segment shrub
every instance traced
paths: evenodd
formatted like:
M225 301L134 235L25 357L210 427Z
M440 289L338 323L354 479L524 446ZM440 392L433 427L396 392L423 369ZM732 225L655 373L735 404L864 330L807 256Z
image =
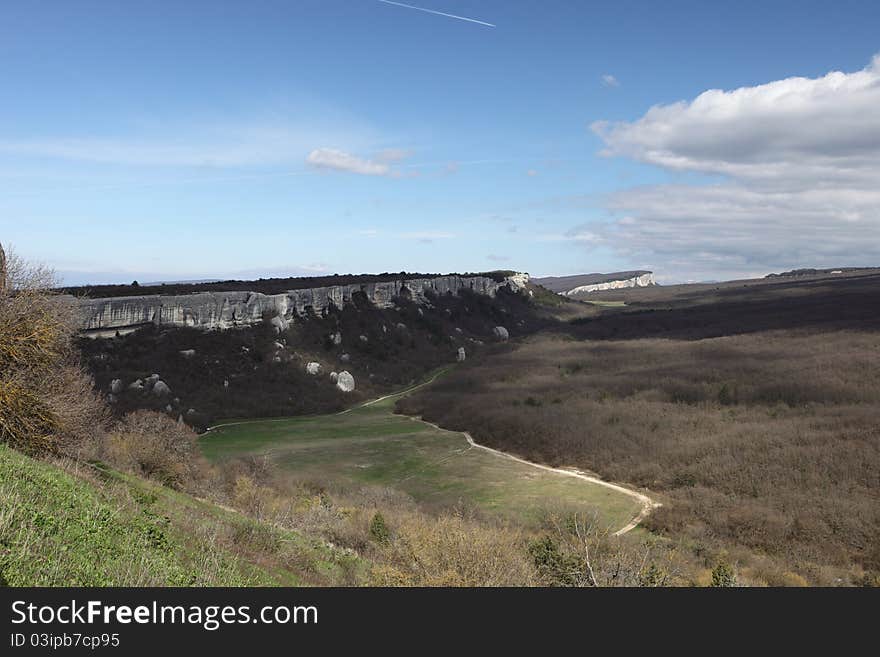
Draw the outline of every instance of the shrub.
M369 528L369 533L372 539L379 543L387 543L390 539L390 532L383 516L378 510L372 517Z
M734 569L724 561L720 561L712 571L712 578L711 587L734 587L738 583Z
M196 434L185 425L174 421L164 414L151 411L136 411L125 416L110 434L106 448L106 458L110 463L176 488L181 488L204 475L205 465L198 450Z

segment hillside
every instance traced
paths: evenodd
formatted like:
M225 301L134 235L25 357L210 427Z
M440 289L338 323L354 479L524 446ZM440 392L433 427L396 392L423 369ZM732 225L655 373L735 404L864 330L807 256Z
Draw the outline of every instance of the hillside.
M876 473L880 468L880 436L876 421L880 408L875 372L880 368L880 276L873 274L811 280L781 279L708 286L603 292L604 299L624 301L626 305L596 308L593 315L522 340L509 351L463 365L429 391L419 391L397 405L406 414L420 414L446 428L470 432L477 441L542 463L571 465L648 489L665 503L646 523L656 533L684 543L697 559L725 553L750 583L780 585L801 581L828 585L877 582L880 575L880 489Z
M321 315L310 314L288 323L282 331L266 324L226 331L206 331L190 328L148 326L137 331L111 339L79 339L78 344L99 391L108 396L117 415L138 408L157 409L201 429L227 417L259 417L329 412L422 378L429 370L473 355L499 341L494 328L502 325L510 338L525 335L553 324L533 298L504 288L492 296L461 290L458 295L428 295L424 304L409 298L396 298L391 306L383 309L361 298ZM356 382L354 391L341 392L330 373L348 371ZM156 395L150 377L157 374L168 391ZM307 364L316 362L321 369L309 374Z
M16 586L257 586L349 583L364 566L347 551L332 549L320 540L309 539L295 532L261 523L244 515L132 475L126 475L102 466L68 463L62 465L35 460L0 444L0 497L3 501L0 523L0 584Z

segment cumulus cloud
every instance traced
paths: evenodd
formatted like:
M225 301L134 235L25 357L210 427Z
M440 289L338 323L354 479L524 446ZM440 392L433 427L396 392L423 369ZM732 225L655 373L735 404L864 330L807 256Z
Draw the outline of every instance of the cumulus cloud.
M833 72L818 78L791 78L730 91L708 90L691 101L653 107L637 122L595 123L591 129L605 141L604 155L627 157L673 170L695 172L719 178L711 184L670 184L624 190L611 196L607 204L615 219L595 230L596 243L610 246L631 258L658 268L673 269L684 277L756 274L785 267L880 263L880 55L864 70L849 73Z
M605 74L601 76L601 80L603 85L609 87L619 87L620 83L614 75L609 74Z

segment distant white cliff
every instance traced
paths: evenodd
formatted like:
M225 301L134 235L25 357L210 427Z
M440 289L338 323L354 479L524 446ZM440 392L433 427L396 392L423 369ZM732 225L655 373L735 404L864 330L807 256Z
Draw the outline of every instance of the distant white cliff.
M559 294L571 297L598 291L649 286L656 285L653 272L647 271L631 271L606 274L590 274L556 277L535 278L533 282Z

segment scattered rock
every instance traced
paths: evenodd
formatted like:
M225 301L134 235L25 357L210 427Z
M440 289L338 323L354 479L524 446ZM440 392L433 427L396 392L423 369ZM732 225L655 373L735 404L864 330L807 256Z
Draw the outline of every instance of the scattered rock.
M170 403L167 406L166 404L165 410L167 413L171 413L173 409Z
M349 354L348 353L344 353L339 356L339 360L342 362L349 362L351 358Z
M193 357L196 353L196 349L185 349L187 350L183 350L179 351L180 355L184 357L185 358L189 358Z
M402 323L397 323L396 326L396 330L400 332L405 332L408 330L406 325Z
M228 379L224 379L224 384L223 382L224 388L228 388L229 387L229 383Z
M169 395L171 391L168 385L164 381L158 380L153 386L152 391L154 395L160 396Z
M140 391L144 390L144 384L142 380L138 379L132 383L128 386L129 389L134 390L140 390Z
M110 384L109 389L111 394L118 395L123 389L123 384L121 379L113 379Z
M109 394L111 395L108 395L108 402L112 404L116 403L117 401L117 396L113 394Z
M458 327L456 327L455 330L456 333L461 334L463 333L462 329Z
M368 337L365 335L361 335L360 334L359 339L362 343L367 343L368 341Z
M342 337L341 332L335 332L331 333L329 337L332 344L336 346L341 345L342 341Z
M275 341L274 344L275 348L279 350L281 350L285 348L285 345L277 341Z
M309 362L306 366L306 372L311 375L317 375L321 373L322 367L320 363L316 362Z
M353 375L347 371L343 371L338 374L336 383L336 387L343 392L352 392L355 388L355 381Z
M466 351L464 347L459 347L457 351L457 356L456 358L457 362L462 362L466 360Z
M495 338L499 341L506 341L509 339L509 335L508 331L505 327L501 326L496 326L493 330L493 334Z
M329 375L331 382L336 383L338 379L338 373L334 371L329 374Z

